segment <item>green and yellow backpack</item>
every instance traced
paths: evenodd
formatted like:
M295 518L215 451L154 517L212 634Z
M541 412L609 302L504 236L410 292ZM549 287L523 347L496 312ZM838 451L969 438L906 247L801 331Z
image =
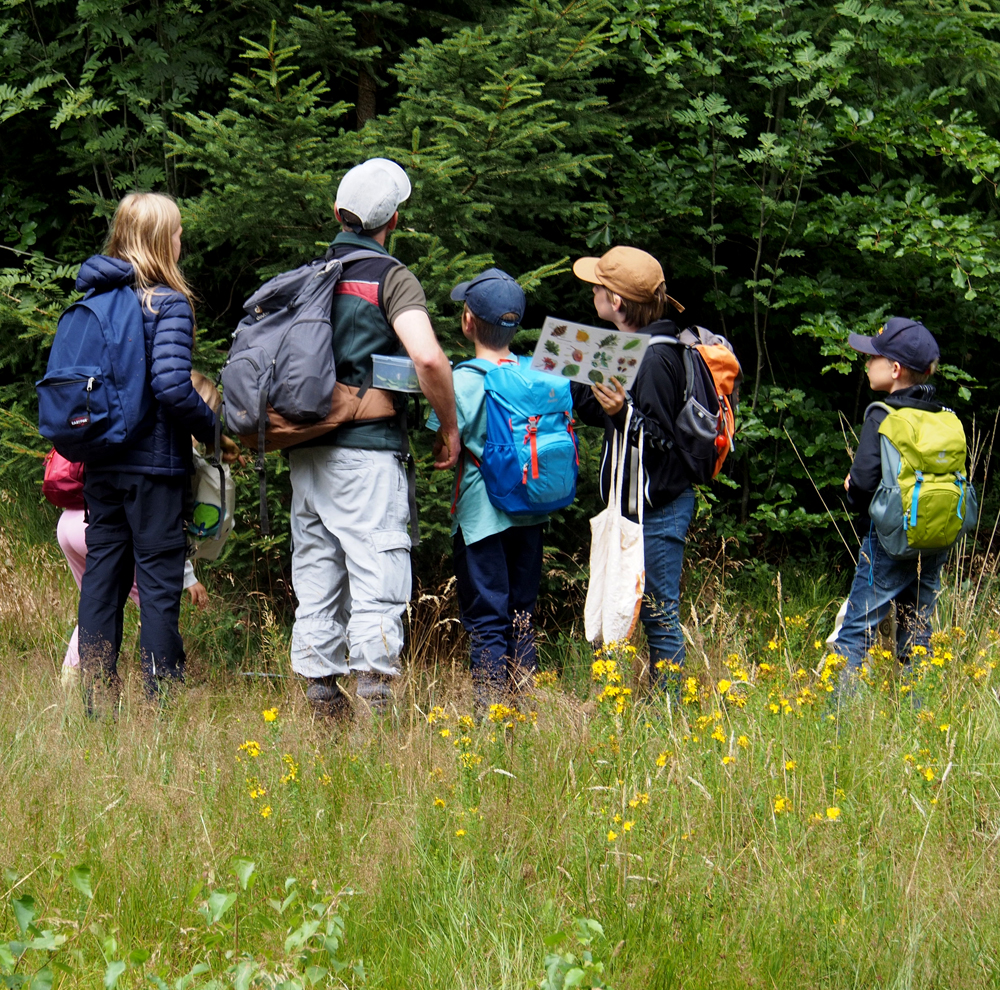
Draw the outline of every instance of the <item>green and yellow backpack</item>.
M893 407L877 401L866 409L866 419L872 408L884 409L888 414L880 425L882 478L870 505L869 513L881 545L893 559L914 559L924 552L942 552L954 545L960 537L973 530L978 519L978 505L974 489L966 474L967 446L964 428L954 412L945 408L935 412L909 407Z

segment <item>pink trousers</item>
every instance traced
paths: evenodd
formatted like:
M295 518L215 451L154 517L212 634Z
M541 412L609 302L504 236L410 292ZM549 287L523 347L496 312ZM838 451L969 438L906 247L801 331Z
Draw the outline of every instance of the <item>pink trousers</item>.
M84 520L84 510L67 509L61 514L57 527L57 539L79 589L85 568L87 551L85 534L87 526ZM79 667L78 639L78 627L74 627L64 659L64 666ZM137 587L134 582L129 597L138 607L139 601Z

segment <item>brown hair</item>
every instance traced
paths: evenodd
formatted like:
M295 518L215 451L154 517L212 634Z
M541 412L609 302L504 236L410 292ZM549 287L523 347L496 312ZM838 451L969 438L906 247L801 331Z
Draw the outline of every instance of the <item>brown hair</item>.
M172 236L181 224L181 213L172 197L156 193L130 193L123 198L117 207L109 234L103 250L104 254L130 263L134 270L134 283L143 305L151 310L157 287L166 286L183 294L194 312L194 297L173 256Z
M520 327L515 324L519 323L520 318L517 313L504 313L501 318L516 325L507 327L491 323L477 316L466 304L464 308L470 317L473 339L484 346L496 350L509 346Z
M926 371L921 372L899 365L905 374L909 385L921 385L926 383L937 370L938 362L934 361Z
M667 301L666 282L660 284L654 292L652 299L640 302L623 297L609 289L605 288L614 306L620 307L620 311L625 323L633 327L642 328L662 318L666 311Z
M379 227L371 229L364 229L363 224L359 217L350 211L338 208L342 229L345 232L349 232L374 238L387 229L391 220L387 221Z

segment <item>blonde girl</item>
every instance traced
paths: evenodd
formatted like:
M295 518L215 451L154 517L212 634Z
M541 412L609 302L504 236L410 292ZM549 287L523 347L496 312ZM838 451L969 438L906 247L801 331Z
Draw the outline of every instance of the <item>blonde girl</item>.
M119 203L103 253L84 261L77 282L78 290L100 292L127 286L134 291L143 316L150 406L134 443L127 450L87 462L83 495L88 509L86 568L83 575L79 611L79 649L88 705L93 705L95 683L117 683L117 661L122 639L123 611L134 575L141 605L140 660L146 694L156 698L169 682L182 680L185 656L178 625L186 543L183 516L192 465L191 435L205 443L214 441L216 415L191 386L191 357L195 327L193 295L178 266L183 230L179 208L169 196L152 193L131 193Z

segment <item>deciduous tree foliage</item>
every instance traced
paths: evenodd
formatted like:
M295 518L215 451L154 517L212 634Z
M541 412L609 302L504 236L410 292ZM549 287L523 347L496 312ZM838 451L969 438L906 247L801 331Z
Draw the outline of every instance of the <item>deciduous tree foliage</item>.
M100 245L115 200L129 188L160 189L180 197L185 219L186 271L201 295L198 360L209 370L221 361L242 300L262 279L318 253L337 229L332 209L338 180L349 165L374 154L392 157L408 168L415 188L391 245L424 283L439 333L457 360L463 352L450 286L492 262L520 276L529 292L529 328L548 313L593 320L589 292L568 273L568 259L621 242L640 246L662 258L673 294L689 307L683 318L723 331L734 341L747 373L736 456L707 496L711 514L703 532L738 536L745 550L813 552L818 542L843 549L832 522L848 535L837 490L868 395L860 362L845 345L850 329L871 333L890 314L922 318L943 343L942 393L968 421L992 426L1000 250L997 246L997 16L992 3L824 3L805 0L523 0L490 4L440 3L433 7L343 0L309 8L281 1L216 2L12 1L0 13L0 238L4 247L0 292L2 426L8 469L23 474L27 451L38 450L31 390L77 263ZM444 553L450 482L423 472L428 561ZM586 484L579 504L554 531L553 542L569 555L579 551L596 496Z

